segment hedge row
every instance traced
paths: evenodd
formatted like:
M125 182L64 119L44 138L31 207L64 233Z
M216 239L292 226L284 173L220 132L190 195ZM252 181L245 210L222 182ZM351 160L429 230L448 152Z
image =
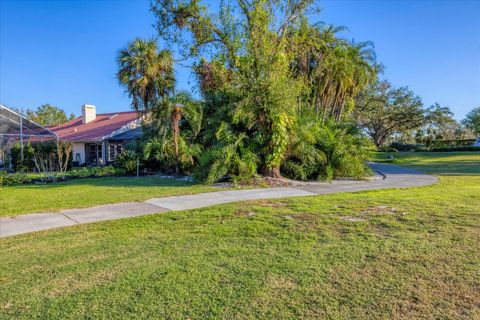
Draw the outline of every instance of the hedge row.
M434 148L430 149L430 151L435 152L453 152L472 151L480 151L480 146L466 146L462 147L444 147Z
M403 152L407 151L424 152L449 152L472 151L480 151L480 146L446 146L432 147L434 146L427 147L421 144L406 144L398 142L393 142L390 146L381 148L379 151L384 152Z
M117 173L116 169L112 166L106 166L104 167L96 167L90 168L84 167L80 169L76 169L69 171L66 175L67 177L76 178L101 177L112 176ZM12 174L0 173L0 186L6 186L31 183L40 179L35 178L28 174L22 173L16 173Z
M110 176L115 175L116 171L114 167L112 166L106 166L102 167L94 167L90 168L86 167L82 167L81 169L75 169L68 172L68 175L71 177L83 178L92 177L99 177Z
M30 183L32 180L32 178L25 174L21 173L15 173L13 174L1 174L0 177L0 186L6 186L20 184Z

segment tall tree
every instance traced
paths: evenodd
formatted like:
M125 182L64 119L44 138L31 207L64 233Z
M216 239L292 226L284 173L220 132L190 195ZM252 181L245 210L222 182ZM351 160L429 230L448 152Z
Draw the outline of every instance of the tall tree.
M417 96L407 87L393 88L388 81L377 81L369 85L358 97L356 101L356 106L354 110L354 117L359 125L364 128L370 136L377 147L383 146L386 140L395 133L401 133L420 128L426 121L426 112L424 108L421 99Z
M467 128L473 131L475 135L480 136L480 107L477 107L470 111L462 122Z
M119 68L117 76L120 85L124 86L126 91L132 100L132 106L137 111L148 111L158 99L165 97L173 92L175 82L173 68L173 60L171 52L167 50L158 51L156 40L146 40L138 38L128 44L125 48L120 50L118 54L117 61Z
M353 107L353 99L376 77L375 58L372 44L368 42L355 43L337 37L337 33L346 28L320 25L309 26L304 19L297 31L293 49L296 55L294 62L294 69L301 75L306 77L310 93L307 102L312 105L315 112L321 114L322 122L328 118L338 122L344 114L349 112Z
M423 138L432 140L437 139L445 139L450 140L458 138L461 138L461 127L459 123L453 118L453 112L447 107L442 106L437 102L433 105L427 109L426 118L426 125L422 129L423 134Z
M27 109L26 114L27 118L41 125L48 126L61 124L75 117L72 113L68 119L65 111L59 108L49 104L44 104L39 107L35 110Z
M287 41L290 29L304 17L305 10L312 4L312 0L283 0L279 1L263 0L251 1L239 0L235 3L222 2L218 17L210 13L196 0L186 1L156 0L151 8L157 17L157 27L160 34L168 41L176 41L186 56L197 58L208 57L211 62L220 64L232 74L231 82L226 84L237 98L231 105L232 113L232 123L243 128L243 132L255 135L254 140L258 149L256 153L260 159L264 174L275 177L280 177L280 164L284 157L288 140L288 128L295 119L294 114L301 92L302 82L291 76L290 64L293 58L292 52L288 50Z

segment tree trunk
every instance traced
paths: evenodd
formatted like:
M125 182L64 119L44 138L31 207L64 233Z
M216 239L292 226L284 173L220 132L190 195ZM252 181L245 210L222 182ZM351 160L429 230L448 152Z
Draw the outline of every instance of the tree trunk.
M180 128L179 123L181 119L182 115L180 107L176 106L173 110L171 116L172 130L174 146L175 150L176 160L176 166L175 171L178 176L179 172L179 144Z
M317 115L318 114L320 107L320 99L321 101L320 94L320 84L318 84L318 85L315 96L314 103L314 111Z
M375 136L373 140L375 145L376 145L377 149L378 148L382 147L385 141L385 137L383 136Z
M265 167L263 171L263 173L266 177L277 178L277 179L282 178L280 171L280 167L278 166L279 167L268 168L270 167Z

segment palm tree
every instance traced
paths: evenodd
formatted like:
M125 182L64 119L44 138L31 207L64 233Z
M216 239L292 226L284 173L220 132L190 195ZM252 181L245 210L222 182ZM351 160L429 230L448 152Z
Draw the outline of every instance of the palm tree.
M151 108L154 121L150 125L150 139L146 144L144 152L147 159L152 158L163 163L164 167L174 167L177 175L180 171L180 167L190 166L194 164L194 158L199 152L199 146L195 144L195 140L202 129L203 115L203 106L201 102L196 100L186 91L181 91L175 94L167 96L155 103Z
M152 39L145 40L138 38L128 44L125 48L120 50L118 54L117 61L119 68L117 76L120 85L125 87L126 91L132 100L132 106L137 111L149 111L154 101L164 97L173 92L175 81L173 70L173 62L172 53L168 50L164 50L158 51L156 41Z
M337 34L347 29L340 27L318 25L310 27L304 20L300 26L296 36L299 40L299 45L294 48L297 57L293 64L294 71L299 75L304 77L311 88L308 104L313 106L314 113L321 115L321 123L325 122L327 116L338 122L349 105L353 105L353 99L358 93L363 88L375 77L375 58L371 43L367 42L356 43L339 38Z

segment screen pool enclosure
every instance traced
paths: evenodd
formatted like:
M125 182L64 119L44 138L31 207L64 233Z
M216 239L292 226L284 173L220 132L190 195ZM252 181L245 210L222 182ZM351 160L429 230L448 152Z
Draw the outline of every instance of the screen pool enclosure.
M24 145L27 143L36 143L46 141L55 141L58 139L57 135L48 129L28 119L24 116L0 104L0 168L7 166L10 167L4 169L11 169L11 161L9 161L11 156L11 148L16 144L18 144L20 148L20 154L22 161L24 157Z

